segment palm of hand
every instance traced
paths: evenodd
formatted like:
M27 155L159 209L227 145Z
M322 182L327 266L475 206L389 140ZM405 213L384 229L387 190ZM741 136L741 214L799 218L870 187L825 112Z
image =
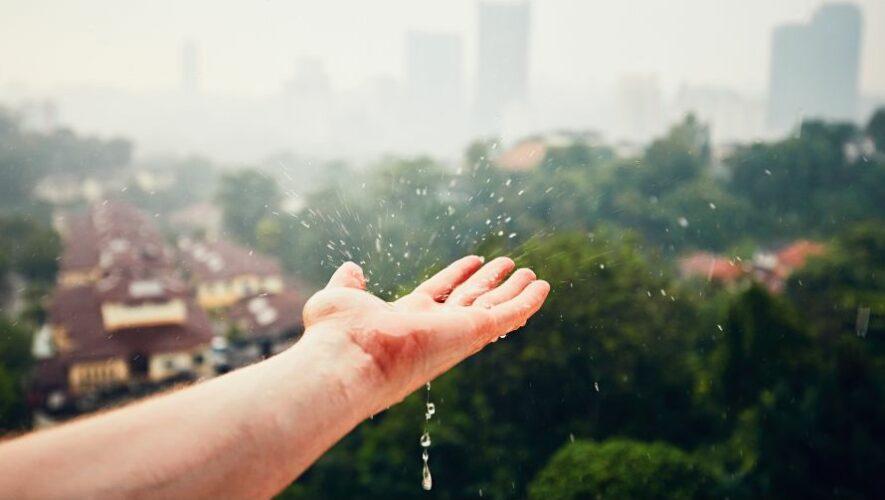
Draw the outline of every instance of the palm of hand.
M322 331L320 335L338 337L329 339L355 346L367 357L372 375L382 380L393 392L390 397L400 399L425 382L481 349L491 341L520 327L540 308L549 291L549 284L536 278L532 270L520 269L502 283L515 266L509 258L498 258L483 266L482 258L471 256L460 259L420 285L411 293L394 302L388 303L365 291L365 281L361 268L354 263L345 263L336 271L326 288L311 297L304 309L304 321L307 332Z

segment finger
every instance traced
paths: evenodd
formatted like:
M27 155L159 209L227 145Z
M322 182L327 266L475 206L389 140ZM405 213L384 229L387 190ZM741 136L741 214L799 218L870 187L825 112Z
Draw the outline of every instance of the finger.
M423 293L429 295L435 300L444 300L454 288L468 278L482 266L483 262L483 258L478 256L466 256L454 262L418 286L415 290L416 293Z
M525 287L536 279L535 273L531 270L526 268L522 268L514 272L504 283L480 296L474 301L474 305L488 308L500 304L517 296Z
M339 287L352 288L365 290L365 278L362 270L360 266L352 262L348 261L341 265L333 274L326 288L332 288Z
M471 305L476 298L494 288L513 270L515 264L510 258L504 257L498 257L487 264L469 278L463 283L457 286L446 301L447 304L462 305Z
M490 309L496 325L496 335L502 335L517 329L524 325L528 319L538 311L543 304L550 291L550 285L545 281L537 279L524 288L517 296Z

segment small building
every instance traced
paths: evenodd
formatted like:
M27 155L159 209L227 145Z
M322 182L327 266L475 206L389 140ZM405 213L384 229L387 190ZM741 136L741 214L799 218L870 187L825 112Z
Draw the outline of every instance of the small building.
M48 305L48 321L34 336L33 353L37 361L29 388L29 402L39 413L50 416L67 416L115 402L151 388L158 389L174 381L212 375L211 353L212 327L206 312L197 305L187 285L174 265L174 255L150 217L127 204L104 202L83 213L65 216L59 221L64 246L58 280Z
M261 294L276 294L284 291L284 280L282 268L277 260L229 242L220 240L212 242L195 241L188 238L182 238L178 245L183 269L188 276L196 290L197 301L203 308L208 310L229 307L243 299Z

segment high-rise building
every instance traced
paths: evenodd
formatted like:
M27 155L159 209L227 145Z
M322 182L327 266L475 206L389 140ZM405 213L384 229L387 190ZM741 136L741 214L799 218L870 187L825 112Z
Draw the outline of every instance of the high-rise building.
M191 40L187 40L182 47L182 54L181 65L182 75L181 79L182 89L188 93L195 93L199 91L200 83L199 79L200 65L198 49L196 43Z
M530 15L530 2L523 0L506 2L494 1L483 1L479 2L478 65L476 74L477 82L475 109L480 133L499 133L507 113L526 104L528 89L528 58Z
M842 120L855 120L857 115L859 60L861 37L862 14L857 6L847 3L826 4L818 9L809 23L779 26L773 31L768 102L768 125L772 132L781 133L796 125L803 117Z

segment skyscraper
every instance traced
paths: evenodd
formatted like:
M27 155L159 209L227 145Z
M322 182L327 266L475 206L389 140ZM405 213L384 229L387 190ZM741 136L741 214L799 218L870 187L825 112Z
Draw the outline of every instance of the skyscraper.
M854 5L846 3L826 4L816 11L810 23L778 26L773 32L769 87L768 124L771 131L781 133L797 124L803 117L842 120L855 120L858 97L858 81L862 15L860 9Z
M511 109L525 104L527 98L529 30L530 22L530 5L527 0L505 2L481 1L479 5L478 64L476 76L477 82L475 109L480 133L493 133L500 132L505 115Z

